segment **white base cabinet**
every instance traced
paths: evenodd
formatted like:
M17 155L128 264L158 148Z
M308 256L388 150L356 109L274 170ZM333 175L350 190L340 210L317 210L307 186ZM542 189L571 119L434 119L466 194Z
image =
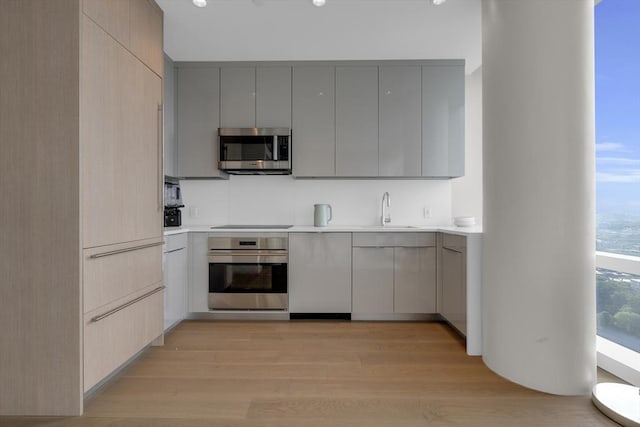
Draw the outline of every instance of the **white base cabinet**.
M165 293L164 316L164 329L165 331L174 326L186 317L187 309L188 260L188 254L187 233L165 237L164 262L164 275Z
M294 313L351 313L351 233L329 233L289 233L289 312Z

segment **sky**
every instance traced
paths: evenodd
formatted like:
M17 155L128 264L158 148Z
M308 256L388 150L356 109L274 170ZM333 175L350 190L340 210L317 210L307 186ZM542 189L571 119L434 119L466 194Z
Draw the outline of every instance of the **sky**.
M597 214L615 212L640 215L640 0L603 0L595 8L596 140L596 210Z

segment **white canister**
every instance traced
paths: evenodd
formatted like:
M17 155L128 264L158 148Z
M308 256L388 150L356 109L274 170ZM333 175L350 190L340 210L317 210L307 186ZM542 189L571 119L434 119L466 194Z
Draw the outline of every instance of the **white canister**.
M326 227L332 219L332 210L331 205L327 204L314 204L314 226L319 227Z

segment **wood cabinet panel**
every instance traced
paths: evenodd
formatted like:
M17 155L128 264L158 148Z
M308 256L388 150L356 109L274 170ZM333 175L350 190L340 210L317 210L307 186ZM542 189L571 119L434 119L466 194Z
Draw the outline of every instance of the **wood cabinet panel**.
M394 248L369 248L353 247L352 313L387 314L394 312Z
M207 177L222 177L227 176L217 168L218 156L218 129L220 125L220 68L205 68L178 68L178 107L177 111L178 119L177 125L178 157L178 175L182 177L202 178Z
M421 85L421 66L380 66L379 71L379 176L398 177L417 177L421 175L422 141L422 102L420 89Z
M378 67L336 67L336 113L336 176L357 176L374 177L378 175Z
M163 334L163 291L157 292L99 321L91 321L96 316L102 314L152 290L161 284L161 282L139 292L128 300L117 300L110 306L85 314L84 319L84 391L86 392L156 338Z
M411 248L397 247L394 250L394 313L436 313L436 247Z
M83 146L81 163L83 215L83 246L86 248L161 236L161 211L162 205L161 182L161 112L160 108L162 97L161 80L93 22L86 18L83 22L83 41L81 71L83 76L92 76L81 80L81 108L83 112L81 135Z
M292 101L291 97L292 71L291 67L256 67L256 127L280 127L291 128L291 108Z
M220 127L227 128L246 128L255 127L256 119L256 76L254 67L225 67L220 69Z
M83 12L94 21L109 34L124 46L128 48L130 44L130 0L111 0L107 1L101 0L82 0Z
M293 136L293 175L302 177L306 176L310 177L335 176L335 68L322 66L310 67L300 67L293 68L292 122Z
M109 304L115 300L123 298L162 280L162 245L147 247L152 244L158 243L158 239L89 249L83 251L83 313L90 312ZM128 251L106 256L99 255L123 249ZM101 257L91 258L96 255Z
M163 113L163 155L164 175L175 177L177 176L177 115L177 73L173 62L169 57L165 55L164 73L163 82L163 101L164 106Z
M153 0L130 0L130 51L142 61L152 70L161 77L163 76L164 50L163 49L163 13Z

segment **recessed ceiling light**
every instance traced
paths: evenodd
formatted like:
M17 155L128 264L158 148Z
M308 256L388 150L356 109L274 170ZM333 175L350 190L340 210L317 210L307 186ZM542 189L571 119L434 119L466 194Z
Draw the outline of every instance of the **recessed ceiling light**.
M205 7L207 4L207 0L192 0L193 4L197 7Z
M447 0L431 0L432 4L438 6L438 5L442 5Z
M326 1L327 0L312 0L313 5L317 7L320 7L325 5Z

